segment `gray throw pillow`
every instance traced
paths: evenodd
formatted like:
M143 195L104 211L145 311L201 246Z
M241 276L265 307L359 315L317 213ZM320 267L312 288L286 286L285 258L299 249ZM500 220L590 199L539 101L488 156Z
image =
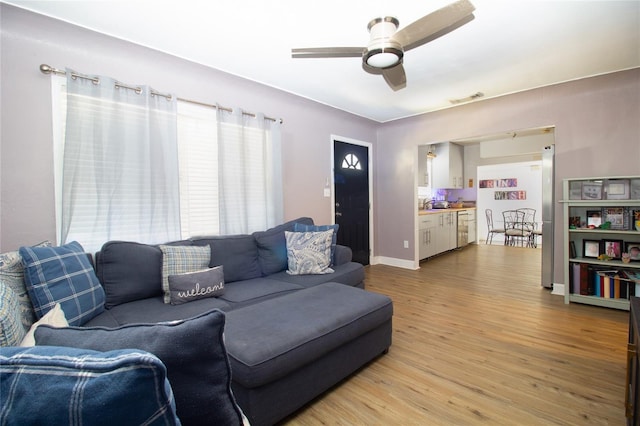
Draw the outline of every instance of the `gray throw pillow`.
M214 267L205 270L169 276L170 302L173 305L177 305L200 299L212 297L218 297L224 293L224 277L223 266Z
M231 372L223 337L225 318L223 311L213 310L193 318L155 324L132 324L116 328L94 327L79 327L55 328L45 325L38 327L35 332L36 345L63 346L104 351L129 348L147 351L158 357L167 367L167 375L175 396L177 414L183 425L242 425L242 415L231 390Z
M288 264L288 257L284 231L293 231L296 223L313 225L313 219L304 217L276 226L265 231L255 232L252 234L255 239L258 249L258 259L263 276L271 275L286 269Z
M163 254L162 263L162 286L164 294L164 303L170 304L169 276L183 273L199 271L209 267L210 257L211 250L209 246L180 246L158 245Z

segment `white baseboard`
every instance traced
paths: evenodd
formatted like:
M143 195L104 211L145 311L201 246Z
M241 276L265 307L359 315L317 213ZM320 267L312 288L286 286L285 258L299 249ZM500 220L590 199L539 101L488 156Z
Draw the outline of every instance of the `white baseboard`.
M564 296L565 292L565 284L553 283L553 288L551 294L554 295Z
M375 256L370 258L372 264L380 264L402 268L407 269L415 270L419 269L419 262L418 264L414 261L403 259L392 258L383 256Z

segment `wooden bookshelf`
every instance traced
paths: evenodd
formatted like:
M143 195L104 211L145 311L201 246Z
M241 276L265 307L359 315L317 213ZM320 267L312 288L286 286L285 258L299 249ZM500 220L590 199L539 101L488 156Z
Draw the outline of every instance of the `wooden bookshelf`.
M629 310L629 300L631 296L640 296L640 283L635 272L640 272L640 262L637 257L625 264L619 257L621 253L636 245L640 246L640 233L636 228L634 212L640 212L640 176L620 176L566 179L563 182L563 214L565 243L564 260L565 303L576 302L618 309ZM622 296L615 297L611 282L605 293L602 282L596 275L598 270L618 271L620 279L616 283L627 288L620 293ZM586 277L588 281L586 289L584 280L580 286L575 280L574 265L586 265L588 270ZM607 260L596 257L606 253L615 254L612 259ZM585 280L584 275L578 279Z

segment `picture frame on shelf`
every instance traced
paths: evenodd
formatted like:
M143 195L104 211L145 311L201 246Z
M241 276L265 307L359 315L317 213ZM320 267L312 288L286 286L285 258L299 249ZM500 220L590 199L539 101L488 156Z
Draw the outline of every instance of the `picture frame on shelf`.
M621 255L623 251L623 240L605 239L603 242L604 255L605 254L613 259L621 259Z
M583 239L583 257L588 258L597 258L600 254L601 240L591 240Z
M594 181L586 181L582 183L582 200L598 200L602 199L602 183Z
M569 184L569 199L572 200L581 200L582 198L582 181L570 181Z
M586 212L587 218L587 227L599 227L602 223L602 211L600 210L589 210Z
M640 200L640 179L630 179L630 199L635 200Z
M613 200L620 200L629 199L630 193L630 184L628 179L611 179L606 181L604 189L606 195L606 199Z
M625 211L624 207L611 207L603 209L603 222L610 222L610 229L615 230L626 230L627 226L625 223Z
M581 217L579 216L571 216L569 219L569 227L572 228L580 228L581 226Z
M640 263L640 242L626 242L625 247L625 252L629 254L630 256L630 260L633 261L639 261Z
M640 231L640 210L632 210L631 213L632 226L629 228L634 229L637 231Z

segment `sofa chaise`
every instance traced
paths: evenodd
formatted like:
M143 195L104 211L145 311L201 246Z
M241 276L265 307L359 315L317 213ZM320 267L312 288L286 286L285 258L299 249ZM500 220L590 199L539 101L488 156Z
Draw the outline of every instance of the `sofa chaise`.
M36 345L67 346L103 351L122 349L143 349L156 355L167 367L167 375L175 396L177 415L184 424L210 424L217 408L211 406L212 392L224 394L224 386L207 390L206 377L197 377L200 365L213 359L230 370L232 397L252 425L274 424L297 410L387 350L391 345L393 305L388 297L364 290L364 268L352 261L350 248L335 244L335 227L315 227L311 218L299 218L268 230L247 235L205 237L154 245L122 241L108 241L95 256L95 274L104 292L104 308L80 325L61 328L42 326L35 330ZM291 273L291 232L319 235L334 229L328 273ZM200 271L204 265L208 274L217 274L221 285L174 292L173 288ZM224 341L210 330L224 330Z

